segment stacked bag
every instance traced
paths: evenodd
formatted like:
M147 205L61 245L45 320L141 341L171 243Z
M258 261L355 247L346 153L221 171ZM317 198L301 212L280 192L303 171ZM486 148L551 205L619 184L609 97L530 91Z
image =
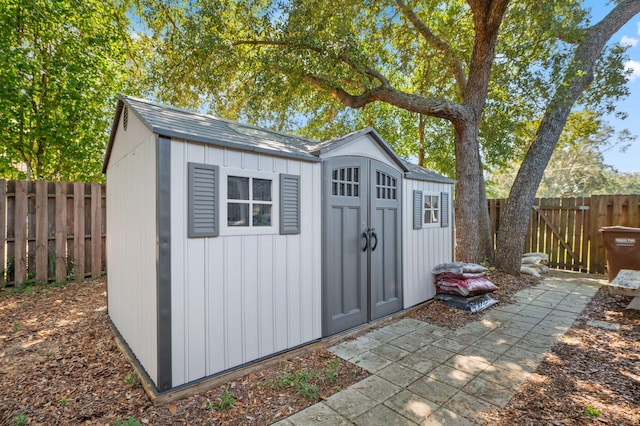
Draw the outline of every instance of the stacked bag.
M531 275L535 277L540 278L542 274L546 274L549 270L547 264L549 260L549 255L544 253L536 252L532 252L523 254L521 262L521 273Z
M432 270L436 287L436 298L442 301L445 305L470 312L474 313L485 309L497 303L497 300L487 295L497 289L497 286L490 281L485 277L488 270L484 266L476 264L459 262L453 262L451 263L444 263L437 266Z

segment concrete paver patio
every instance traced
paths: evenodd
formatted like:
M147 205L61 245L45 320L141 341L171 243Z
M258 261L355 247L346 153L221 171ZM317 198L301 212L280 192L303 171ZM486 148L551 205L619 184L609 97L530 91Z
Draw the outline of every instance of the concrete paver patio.
M343 342L328 349L335 354L369 371L371 376L328 398L277 423L278 426L312 425L474 425L480 411L495 410L505 406L556 342L560 341L575 319L604 282L584 274L560 273L556 272L536 286L519 292L515 296L516 303L502 306L498 305L480 319L457 330L452 330L409 318L371 332L354 340Z

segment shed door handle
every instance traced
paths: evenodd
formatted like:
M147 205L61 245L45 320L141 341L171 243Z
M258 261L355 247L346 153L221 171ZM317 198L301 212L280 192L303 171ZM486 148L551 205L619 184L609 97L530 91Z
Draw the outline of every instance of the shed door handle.
M367 232L363 232L362 235L363 238L365 238L365 245L362 251L364 252L367 251L369 242L369 238Z
M372 253L376 248L378 244L378 238L376 233L373 231L375 231L372 227L371 232L372 244L373 244L371 249ZM375 238L375 242L374 240Z

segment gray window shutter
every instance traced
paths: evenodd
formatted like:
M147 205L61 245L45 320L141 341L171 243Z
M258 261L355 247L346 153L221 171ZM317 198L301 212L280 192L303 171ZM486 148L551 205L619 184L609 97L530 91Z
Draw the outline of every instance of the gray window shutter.
M280 234L300 234L300 177L295 175L280 174Z
M219 235L218 201L218 190L219 170L217 166L193 163L188 163L188 238L203 237L213 237Z
M423 217L423 192L418 190L413 190L413 229L417 230L422 229Z
M442 192L441 195L441 201L440 199L441 205L441 227L448 227L449 225L449 193L446 192Z

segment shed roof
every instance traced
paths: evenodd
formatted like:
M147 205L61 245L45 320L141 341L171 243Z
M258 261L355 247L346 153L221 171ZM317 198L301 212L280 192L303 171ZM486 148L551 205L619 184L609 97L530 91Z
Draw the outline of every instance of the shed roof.
M134 97L121 95L118 102L103 166L104 173L107 169L121 114L125 106L132 112L155 134L218 146L316 162L320 161L319 155L344 145L364 135L370 134L384 151L391 156L404 171L407 178L434 182L453 183L455 182L437 173L409 163L397 156L380 135L371 127L340 137L321 142L281 133L257 127L234 122L209 115L192 112Z

